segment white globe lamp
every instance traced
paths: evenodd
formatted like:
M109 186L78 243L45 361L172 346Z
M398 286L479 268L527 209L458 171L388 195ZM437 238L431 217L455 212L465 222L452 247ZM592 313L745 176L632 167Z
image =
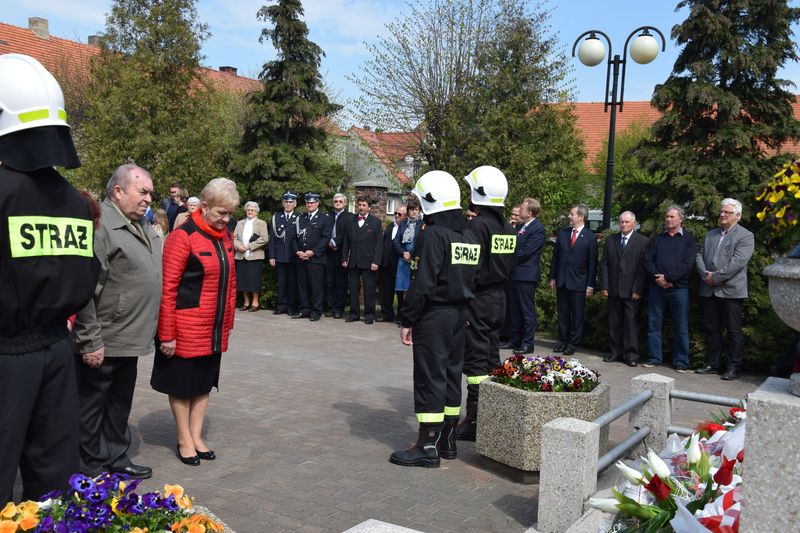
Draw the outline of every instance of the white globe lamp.
M580 45L578 52L578 57L582 64L591 67L595 66L601 63L605 57L605 48L602 42L595 35L591 35Z
M630 52L631 57L636 63L643 64L647 64L653 61L657 56L659 49L658 43L654 37L645 31L635 39L631 45Z

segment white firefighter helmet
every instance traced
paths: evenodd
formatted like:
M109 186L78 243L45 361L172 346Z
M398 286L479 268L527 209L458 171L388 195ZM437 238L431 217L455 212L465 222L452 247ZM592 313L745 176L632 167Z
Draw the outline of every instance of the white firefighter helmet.
M57 81L37 60L29 56L18 54L2 54L0 58L0 136L23 130L45 126L67 126L63 93Z
M463 178L469 184L471 191L471 202L475 205L503 207L505 199L508 193L508 185L507 180L503 172L492 166L480 166L475 169L468 175Z
M411 192L419 198L422 212L427 215L449 210L460 209L460 189L454 177L445 171L435 170L428 172L421 176L414 187Z

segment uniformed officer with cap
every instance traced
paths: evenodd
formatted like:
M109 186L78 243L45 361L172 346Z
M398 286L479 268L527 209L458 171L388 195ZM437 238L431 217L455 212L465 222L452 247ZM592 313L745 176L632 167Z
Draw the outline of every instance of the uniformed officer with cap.
M468 324L465 334L464 373L467 379L466 418L459 426L456 434L459 440L475 441L479 383L488 378L490 371L501 364L499 356L499 335L505 319L505 284L516 263L516 235L513 228L504 218L503 208L508 190L508 185L505 175L497 168L490 166L480 166L464 178L471 190L471 202L477 215L468 222L467 228L478 238L481 246L482 259L475 282L475 299L471 300L467 310Z
M328 214L319 211L320 193L310 192L304 195L307 211L298 217L295 221L296 234L294 241L294 250L297 258L298 284L300 299L300 310L291 318L308 318L313 321L319 320L322 315L326 258L325 253L330 239L332 222Z
M460 189L452 175L442 171L431 171L421 177L411 192L419 198L425 218L425 229L420 233L415 251L417 268L412 274L412 280L402 306L401 341L406 345L411 345L413 332L414 396L415 411L419 426L418 442L411 449L394 451L389 462L404 466L439 467L441 458L456 459L456 443L453 429L458 421L461 401L461 371L463 364L464 327L468 302L473 299L472 285L478 268L481 252L480 245L474 235L466 229L466 222L460 207ZM442 430L445 426L450 429L443 434Z
M282 196L283 210L272 215L269 227L270 237L268 241L268 260L271 267L277 268L278 288L278 297L276 309L272 313L276 315L287 313L292 315L298 312L297 297L297 258L295 251L296 222L299 215L294 212L296 206L297 194L287 190Z
M100 265L93 258L93 223L90 205L53 167L78 168L80 164L66 120L63 94L55 78L34 58L18 54L0 55L0 248L0 419L0 509L11 499L18 466L23 482L22 500L35 499L54 489L68 489L68 477L79 470L78 396L73 355L68 338L68 318L84 307L93 296Z

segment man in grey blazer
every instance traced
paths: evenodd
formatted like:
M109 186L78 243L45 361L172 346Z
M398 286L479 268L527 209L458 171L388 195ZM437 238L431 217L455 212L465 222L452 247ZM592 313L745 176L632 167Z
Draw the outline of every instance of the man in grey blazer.
M646 237L635 231L636 217L630 210L621 213L618 220L621 233L607 236L604 245L604 251L600 266L599 287L603 295L608 298L609 354L604 357L604 362L623 361L630 367L637 367L639 358L638 335L638 309L646 287L647 277L643 262L643 254L649 241Z
M698 251L696 267L702 281L698 292L702 299L707 353L705 366L696 371L702 374L720 373L721 369L722 329L726 328L728 339L728 357L726 369L720 378L724 380L737 379L742 366L744 355L744 338L741 327L743 303L748 294L747 275L747 266L754 249L754 237L752 233L738 224L741 215L742 205L738 200L727 198L722 200L719 216L720 227L710 230L705 237L702 251Z

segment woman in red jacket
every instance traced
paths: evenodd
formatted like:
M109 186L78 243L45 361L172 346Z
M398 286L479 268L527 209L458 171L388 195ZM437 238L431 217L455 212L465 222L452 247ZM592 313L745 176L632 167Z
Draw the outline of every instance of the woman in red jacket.
M212 387L218 387L221 354L227 350L229 334L233 326L236 288L232 237L226 226L239 202L239 196L234 182L225 178L217 178L210 181L200 194L201 205L186 223L172 231L165 242L163 257L163 288L158 327L160 345L155 357L151 383L155 390L167 394L177 427L177 455L184 464L199 465L200 459L213 460L215 455L202 440L203 421Z

